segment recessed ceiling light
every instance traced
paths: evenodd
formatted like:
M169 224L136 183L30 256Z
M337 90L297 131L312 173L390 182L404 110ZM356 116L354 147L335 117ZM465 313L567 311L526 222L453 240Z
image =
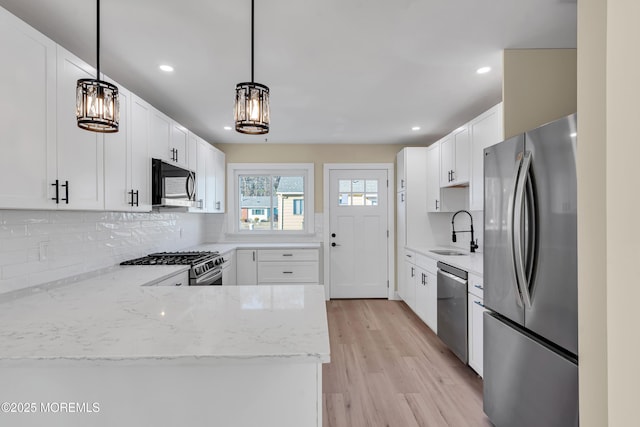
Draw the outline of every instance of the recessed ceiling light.
M225 130L230 131L228 130L232 130L232 127L228 126L225 126L224 129Z
M163 64L159 66L160 69L165 72L173 72L174 70L174 68L172 66L164 64Z
M410 129L413 131L417 131L421 129L421 127L417 126L415 126Z
M477 68L477 73L480 74L484 74L489 72L490 70L491 72L491 67L485 66L486 67L482 67L478 69Z

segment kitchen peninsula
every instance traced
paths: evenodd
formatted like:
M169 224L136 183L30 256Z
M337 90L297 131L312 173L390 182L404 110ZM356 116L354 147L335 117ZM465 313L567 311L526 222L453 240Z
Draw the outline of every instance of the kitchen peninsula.
M3 379L0 396L3 405L0 424L19 426L111 426L115 425L194 426L284 426L321 426L322 364L329 362L329 343L323 286L249 286L239 287L147 286L186 270L183 266L153 266L149 267L116 267L101 275L74 283L41 289L20 295L0 295L0 341L0 374Z

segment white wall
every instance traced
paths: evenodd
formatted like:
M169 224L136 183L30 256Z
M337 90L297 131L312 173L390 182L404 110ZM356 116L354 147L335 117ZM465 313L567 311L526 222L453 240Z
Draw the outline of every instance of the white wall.
M57 280L112 266L124 260L142 256L152 252L178 250L204 242L204 215L166 212L152 213L94 212L29 211L21 210L0 210L0 293L7 292ZM41 246L47 246L41 252Z

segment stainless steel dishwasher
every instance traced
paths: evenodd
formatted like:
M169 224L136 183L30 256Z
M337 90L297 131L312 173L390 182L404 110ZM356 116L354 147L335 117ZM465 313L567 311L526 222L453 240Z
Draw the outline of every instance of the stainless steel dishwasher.
M457 357L466 364L468 360L467 329L467 273L468 272L438 261L437 286L437 335L452 351Z

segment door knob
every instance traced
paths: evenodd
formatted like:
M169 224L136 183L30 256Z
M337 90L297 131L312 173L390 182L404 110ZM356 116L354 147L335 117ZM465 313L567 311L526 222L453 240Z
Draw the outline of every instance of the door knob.
M331 236L333 238L337 237L336 236L336 233L332 233Z
M332 242L331 245L333 247L339 246L341 245L334 243L336 242Z

